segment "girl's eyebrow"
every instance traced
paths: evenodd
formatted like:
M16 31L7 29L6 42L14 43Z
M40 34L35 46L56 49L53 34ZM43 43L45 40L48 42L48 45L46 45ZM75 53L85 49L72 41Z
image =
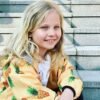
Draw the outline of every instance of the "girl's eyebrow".
M42 24L39 26L48 26L50 24ZM56 22L55 27L56 25L59 26L57 25L61 26L61 24L57 23Z
M48 26L48 24L42 24L39 26Z

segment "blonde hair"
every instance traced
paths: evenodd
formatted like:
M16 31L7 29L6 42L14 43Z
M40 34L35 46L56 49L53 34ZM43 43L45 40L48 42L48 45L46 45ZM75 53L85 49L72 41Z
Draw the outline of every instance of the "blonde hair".
M15 35L11 41L9 45L9 46L17 55L21 56L22 53L25 52L33 58L34 62L39 58L39 54L38 56L39 51L38 47L34 42L29 40L29 35L32 30L36 30L42 22L46 16L51 10L55 10L58 14L60 18L61 28L62 35L60 40L55 47L51 50L49 50L49 52L51 56L52 60L52 64L56 65L60 65L59 59L63 56L62 46L63 40L63 28L62 30L63 22L63 17L57 5L52 2L49 1L39 0L36 2L34 2L28 6L24 12L24 14L22 18L22 22L21 31L16 34Z

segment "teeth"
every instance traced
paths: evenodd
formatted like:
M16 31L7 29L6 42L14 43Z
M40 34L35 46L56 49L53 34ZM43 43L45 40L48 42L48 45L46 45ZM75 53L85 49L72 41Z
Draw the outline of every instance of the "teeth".
M53 40L48 40L48 42L52 43L53 42L55 41Z
M56 40L52 39L50 40L44 40L47 41L48 43L52 43Z

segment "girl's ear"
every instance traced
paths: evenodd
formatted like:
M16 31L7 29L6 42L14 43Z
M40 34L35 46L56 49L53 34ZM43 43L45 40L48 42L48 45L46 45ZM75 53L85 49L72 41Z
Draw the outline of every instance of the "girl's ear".
M28 32L28 37L29 41L32 41L32 32Z
M28 35L29 38L33 37L32 36L32 32L29 32Z

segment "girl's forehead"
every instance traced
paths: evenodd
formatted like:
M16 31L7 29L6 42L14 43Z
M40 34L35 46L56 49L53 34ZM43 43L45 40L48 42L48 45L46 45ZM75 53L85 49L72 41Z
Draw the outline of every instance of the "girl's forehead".
M49 12L44 16L43 21L57 17L55 18L58 18L60 21L60 16L56 10L49 10L51 11L47 11ZM51 21L52 21L52 20L51 19Z
M48 11L46 15L49 16L50 15L54 15L55 14L59 16L58 12L54 9L52 9Z

